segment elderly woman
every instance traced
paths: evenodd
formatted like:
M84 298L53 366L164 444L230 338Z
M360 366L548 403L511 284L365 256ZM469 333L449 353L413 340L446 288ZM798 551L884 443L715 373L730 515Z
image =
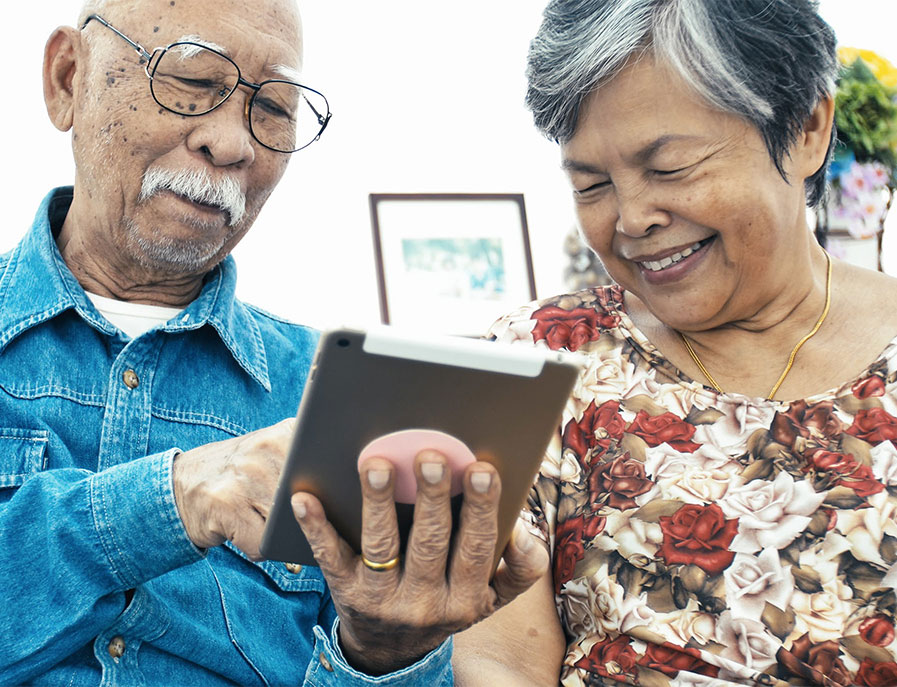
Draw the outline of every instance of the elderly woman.
M810 0L553 0L530 50L528 102L540 131L558 142L584 236L617 284L549 299L506 317L493 328L494 337L580 352L586 365L530 499L530 514L553 554L550 574L518 601L456 639L457 675L509 676L501 663L541 684L586 685L897 685L897 596L897 280L834 260L816 243L805 216L823 197L827 163L832 150L833 90L836 73L835 37Z

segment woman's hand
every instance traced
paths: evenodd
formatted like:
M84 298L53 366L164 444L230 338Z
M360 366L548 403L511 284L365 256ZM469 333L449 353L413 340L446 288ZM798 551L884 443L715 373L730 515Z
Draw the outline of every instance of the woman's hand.
M547 568L547 550L518 524L496 573L492 575L497 534L497 515L501 487L494 466L480 461L467 467L463 481L464 497L458 531L451 538L452 522L450 499L451 476L444 457L435 451L423 451L417 456L414 467L418 488L412 531L403 560L397 566L383 570L371 569L336 532L327 520L319 501L307 493L295 494L291 505L328 583L340 621L340 641L344 655L355 668L372 675L388 673L412 664L452 635L485 618L531 586ZM382 457L365 460L360 473L363 500L362 553L369 562L386 563L399 556L400 545L393 494L396 474L391 463Z

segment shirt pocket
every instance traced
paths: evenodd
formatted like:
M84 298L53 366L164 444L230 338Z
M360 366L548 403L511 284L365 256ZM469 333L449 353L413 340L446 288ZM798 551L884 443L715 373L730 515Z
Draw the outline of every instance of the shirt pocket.
M320 569L314 566L290 566L274 561L252 561L229 542L210 551L207 560L212 568L218 583L228 632L233 643L264 684L301 684L314 648L313 628L321 621L324 609L330 602L329 592Z
M32 430L16 428L0 428L0 490L19 487L34 475L46 469L47 465L47 447L49 440L49 433L45 430Z

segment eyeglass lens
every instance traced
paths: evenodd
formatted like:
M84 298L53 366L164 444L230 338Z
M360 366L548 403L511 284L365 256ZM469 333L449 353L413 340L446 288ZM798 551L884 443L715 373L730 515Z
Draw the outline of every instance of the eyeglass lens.
M151 88L156 101L165 108L181 114L194 116L208 112L224 101L238 85L239 72L235 64L221 54L192 43L181 43L171 46L161 54L152 70ZM322 128L328 108L323 96L311 90L295 84L278 81L270 81L263 84L254 96L250 110L249 123L252 134L264 145L279 151L290 152L304 147L316 139Z

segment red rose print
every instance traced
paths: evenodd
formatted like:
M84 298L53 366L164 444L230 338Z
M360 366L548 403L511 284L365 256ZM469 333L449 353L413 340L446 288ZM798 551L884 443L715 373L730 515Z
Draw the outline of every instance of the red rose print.
M854 396L861 399L883 396L885 391L885 384L881 377L873 375L855 383L852 389Z
M699 650L695 648L685 648L665 641L662 645L648 644L645 654L638 662L643 666L663 673L670 677L674 677L682 670L715 678L718 674L719 668L704 661L700 656Z
M879 613L863 621L859 628L859 635L869 644L882 647L890 645L895 637L895 633L894 622L886 615Z
M722 510L717 504L703 505L685 504L671 516L660 516L660 523L663 539L659 554L668 565L679 564L695 564L710 575L717 575L730 565L735 555L728 548L738 531L738 519L726 519Z
M833 452L822 449L817 449L807 454L808 465L804 467L804 472L808 472L812 469L818 471L830 471L845 474L849 473L857 467L857 463L852 454L846 454Z
M638 674L637 655L629 643L629 638L622 635L613 640L607 639L593 646L587 655L576 662L575 667L584 669L599 675L620 681L629 681L625 676L634 676Z
M843 424L834 413L832 401L828 401L810 405L800 401L791 404L787 412L781 413L776 413L771 426L771 432L775 441L792 448L797 436L807 437L811 435L811 430L816 434L829 439L836 437L843 432Z
M603 532L606 525L606 516L591 515L583 517L583 530L582 535L584 540L588 540L597 536L602 532Z
M813 684L829 684L833 687L838 686L848 687L852 682L850 673L844 665L840 658L841 649L838 642L830 640L815 644L810 643L809 634L804 634L800 639L795 640L790 651L780 648L777 654L777 661L794 676L806 678ZM826 683L826 677L830 682Z
M841 475L840 479L834 482L833 486L843 486L853 489L859 497L864 498L884 490L884 485L879 482L868 466L857 463L852 454L845 454L833 452L822 449L817 449L807 454L807 464L804 468L804 473L813 470L820 472L832 472Z
M875 662L868 658L864 658L856 674L856 684L865 687L894 687L897 683L897 663L893 662Z
M648 492L652 486L652 482L646 476L644 465L626 453L602 464L593 466L588 481L590 503L593 511L600 510L603 505L622 510L637 507L634 497Z
M677 451L691 453L700 448L700 444L690 441L697 429L670 411L653 417L643 410L638 412L631 424L626 428L626 432L641 437L650 446L657 446L665 442Z
M866 465L858 464L852 472L843 476L837 483L837 485L844 486L854 490L858 497L864 498L880 492L886 487L875 476L870 467Z
M570 420L565 427L563 434L563 447L572 449L579 456L582 467L589 467L586 458L591 450L597 447L602 449L598 455L604 452L613 440L619 441L622 437L625 426L625 422L619 413L620 402L614 401L607 401L597 408L593 400L584 412L581 419L577 422Z
M601 331L616 326L619 320L618 316L601 313L593 308L580 308L568 310L552 305L547 305L534 312L531 318L538 321L532 331L534 341L545 340L551 350L557 350L564 347L574 352L587 342L598 340Z
M555 592L559 593L562 586L573 578L576 563L584 557L583 534L583 515L560 522L557 527L555 540L554 563L554 571Z
M849 434L875 445L884 441L897 439L897 419L880 408L872 408L858 411L851 426L845 431Z

